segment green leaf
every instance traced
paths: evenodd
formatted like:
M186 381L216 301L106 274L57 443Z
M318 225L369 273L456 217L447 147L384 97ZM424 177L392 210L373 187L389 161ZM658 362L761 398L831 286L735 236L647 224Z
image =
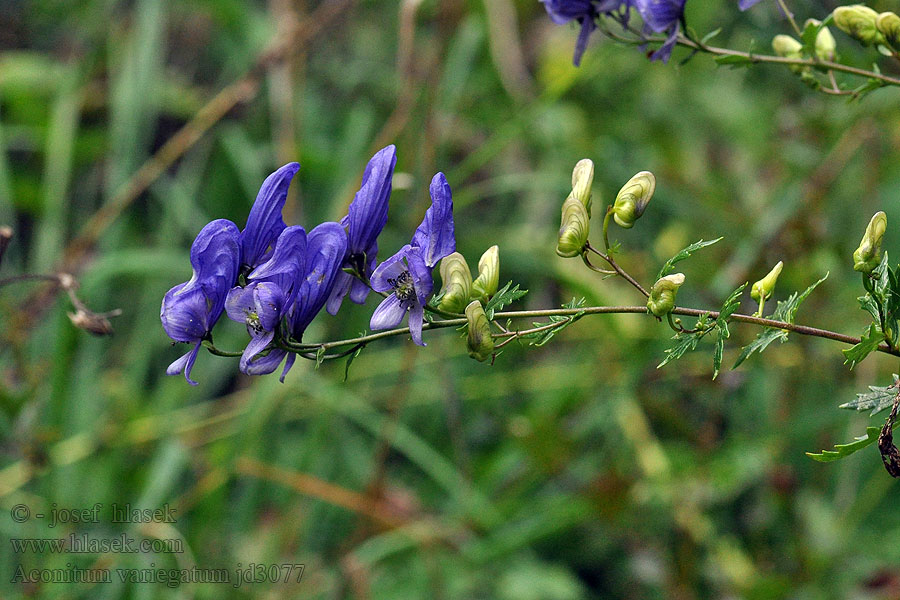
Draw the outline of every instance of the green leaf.
M866 435L855 438L853 442L846 444L839 444L835 445L835 450L824 450L819 454L807 452L807 456L819 462L830 462L838 460L850 455L868 446L877 440L880 434L881 427L867 427L866 431Z
M774 340L787 341L789 331L775 328L766 328L749 344L745 346L732 368L736 368L753 354L757 352L762 353ZM793 323L797 311L800 305L818 285L827 279L828 273L819 280L810 286L802 293L794 292L786 301L779 301L775 311L772 315L772 319L789 323Z
M520 290L518 284L512 287L512 281L510 281L492 297L484 307L485 313L488 320L493 320L494 313L502 310L507 305L519 299L527 294L527 290Z
M714 369L712 379L715 380L720 372L724 350L724 337L720 328L715 345L713 364Z
M892 408L894 400L900 388L900 376L893 374L893 384L886 386L868 386L870 392L866 393L858 393L855 400L840 405L839 408L861 411L872 410L870 417L888 408Z
M535 322L532 324L536 327L541 327L554 323L558 323L559 327L553 327L543 331L522 335L522 339L528 339L532 340L529 345L539 347L544 345L550 341L555 335L582 317L585 313L581 311L573 315L567 316L550 316L547 323ZM583 308L586 303L585 298L573 299L562 308L573 309Z
M689 258L692 254L698 250L714 244L724 238L720 237L716 239L709 241L700 240L697 242L691 244L677 253L664 264L657 277L657 280L667 275L673 271L676 263Z
M884 336L876 324L872 322L866 332L861 336L861 341L851 348L841 350L845 357L844 364L849 364L851 370L871 353L877 349L880 343L884 340Z
M347 358L345 365L345 371L343 381L346 382L348 378L349 374L350 367L355 358L361 353L365 346L363 345L356 349L356 351L350 354Z
M728 326L728 320L735 311L739 308L741 295L748 284L749 283L745 282L730 294L723 303L721 310L719 312L719 316L716 320L716 326L720 333L720 335L726 339L730 337L730 332Z
M656 367L659 369L674 360L681 358L686 353L695 349L705 332L704 331L693 333L679 333L674 336L675 343L672 347L665 350L666 358Z
M719 56L715 58L715 62L720 65L739 66L748 66L754 63L751 57L740 55L727 55L723 56Z
M801 40L803 47L804 53L810 56L815 56L815 42L820 31L824 25L822 24L808 23L802 33Z
M708 41L709 41L718 35L722 30L722 28L718 28L708 33L701 39L700 44L702 45L706 45Z

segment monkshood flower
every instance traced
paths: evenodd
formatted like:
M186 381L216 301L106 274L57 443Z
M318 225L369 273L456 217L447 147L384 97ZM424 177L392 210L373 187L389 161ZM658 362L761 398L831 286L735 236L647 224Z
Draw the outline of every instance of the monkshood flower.
M240 371L253 375L271 372L281 361L270 365L268 361L255 361L256 357L267 349L273 340L286 308L290 308L299 290L301 278L305 273L307 246L307 235L301 226L291 226L284 229L278 237L271 258L247 275L248 285L234 288L229 292L226 301L226 312L232 320L246 324L251 338L240 360Z
M332 290L347 249L347 236L343 226L334 222L326 222L316 227L301 241L300 228L287 228L278 241L272 259L248 276L251 281L239 296L235 294L236 320L247 323L252 339L241 359L241 371L251 375L260 375L273 372L287 356L280 379L282 383L297 356L279 348L268 348L283 317L286 317L286 333L296 341L301 341L306 328L323 307ZM280 302L279 294L268 289L258 290L264 283L258 283L248 294L247 289L260 279L276 284L284 299ZM288 238L286 234L293 229L299 232ZM304 257L301 263L298 255L302 248ZM286 242L281 256L282 241Z
M744 11L757 4L762 0L739 0L739 10Z
M668 37L662 46L651 55L651 60L661 60L666 64L675 45L679 29L679 24L683 19L685 0L635 0L635 5L645 22L645 29L658 33L668 33Z
M348 240L348 249L342 267L354 271L364 279L369 279L374 268L378 251L377 238L387 222L389 197L391 192L391 183L396 160L396 149L394 145L389 145L374 155L365 168L360 189L349 206L348 213L340 222L347 230ZM339 274L327 303L327 311L333 315L337 313L345 296L349 293L352 301L358 304L364 303L370 290L364 281L342 270Z
M635 2L633 0L541 0L549 16L554 23L562 25L575 20L582 26L577 40L573 60L574 66L579 66L583 54L586 48L590 35L596 28L595 20L601 14L611 14L618 11L623 22L627 22L628 8Z
M271 256L277 239L286 226L282 217L282 212L291 181L301 166L293 161L283 166L268 176L264 181L248 216L246 226L240 235L242 271L246 273L268 260Z
M194 348L167 367L167 374L174 375L183 372L186 379L192 386L198 384L189 377L203 339L207 337L223 311L227 294L237 278L240 261L240 233L236 225L224 218L210 222L202 229L191 246L190 257L193 273L191 279L170 289L163 298L160 316L163 327L170 338L179 342L194 343Z
M410 334L415 344L424 346L422 335L424 307L433 291L433 269L441 259L455 251L455 245L451 190L443 173L437 173L430 184L432 204L412 238L411 242L376 268L371 279L373 290L390 293L377 308L370 319L370 327L373 331L397 327L408 311Z

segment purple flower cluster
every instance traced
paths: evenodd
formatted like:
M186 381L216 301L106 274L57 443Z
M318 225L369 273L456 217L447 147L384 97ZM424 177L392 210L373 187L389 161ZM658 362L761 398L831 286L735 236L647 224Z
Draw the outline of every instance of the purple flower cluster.
M242 232L230 221L221 218L206 225L192 244L190 256L193 273L191 279L170 289L163 299L160 317L166 333L175 341L193 344L191 350L167 367L168 375L183 373L189 383L197 385L189 376L203 341L211 339L211 330L224 311L233 321L245 323L251 338L240 359L240 371L255 376L274 372L284 360L282 382L297 356L286 350L280 341L300 342L306 328L323 307L336 315L346 294L359 305L365 302L371 287L387 296L372 316L371 329L395 327L409 311L412 340L421 345L423 308L434 288L430 274L437 261L455 250L451 192L442 172L436 175L431 185L432 203L411 242L377 268L378 237L386 223L396 154L393 144L376 153L366 167L361 185L343 220L319 224L308 233L300 225L286 226L281 215L290 183L300 167L297 163L289 163L265 178Z
M590 35L596 28L596 19L601 15L611 16L627 26L631 7L635 8L643 20L645 33L666 33L667 37L662 46L651 54L651 60L660 60L667 62L675 45L679 31L684 19L685 0L540 0L544 5L550 18L557 24L564 24L576 20L580 26L573 61L575 65L579 65ZM739 0L739 10L746 10L762 0Z

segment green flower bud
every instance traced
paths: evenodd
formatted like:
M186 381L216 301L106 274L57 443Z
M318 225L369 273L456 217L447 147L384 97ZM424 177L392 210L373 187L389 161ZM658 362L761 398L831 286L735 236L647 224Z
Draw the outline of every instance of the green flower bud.
M772 41L772 47L776 55L787 58L796 59L802 58L802 43L788 35L779 34L775 36Z
M876 24L878 13L866 6L857 4L857 5L839 7L834 10L833 17L835 25L842 31L859 41L864 45L878 44L886 41L882 33L877 29Z
M479 274L472 284L472 297L485 302L498 291L499 279L499 250L498 246L494 245L485 252L480 259L478 265Z
M494 344L488 319L480 302L476 300L468 304L465 309L468 324L467 345L470 356L481 362L485 361L493 355Z
M885 12L879 14L876 20L876 28L885 38L889 44L896 47L900 44L900 16L892 12Z
M864 273L870 273L881 263L881 249L882 239L886 229L887 223L886 214L882 211L878 211L871 219L859 246L853 254L854 266L854 270Z
M752 299L759 302L769 298L772 294L778 278L783 268L783 262L779 261L765 277L752 285L750 293Z
M472 279L470 271L465 259L459 252L454 252L440 260L440 271L442 282L441 293L442 297L438 307L442 310L455 313L460 313L469 301L471 293Z
M573 170L572 179L572 191L569 196L578 199L586 208L589 218L591 214L591 208L592 198L591 190L594 174L594 163L589 159L583 159L578 162Z
M681 273L676 273L661 278L652 286L647 304L648 309L655 317L662 317L671 312L675 306L675 298L678 290L685 280L685 276Z
M653 195L656 183L655 177L650 171L643 171L634 175L621 189L618 193L612 210L615 222L623 228L631 228L637 219L642 215Z
M575 257L581 255L588 240L590 224L587 210L583 203L574 197L569 197L562 206L562 218L556 253L562 257Z
M828 27L822 27L818 32L815 43L815 52L817 57L823 61L832 61L835 59L836 47L836 41ZM822 23L815 19L808 19L805 24L807 27L811 25L819 27Z

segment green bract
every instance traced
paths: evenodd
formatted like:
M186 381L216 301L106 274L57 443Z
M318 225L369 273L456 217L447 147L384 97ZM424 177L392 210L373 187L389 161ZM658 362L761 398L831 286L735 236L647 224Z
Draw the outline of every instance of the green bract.
M472 279L470 270L463 255L458 252L453 252L441 260L440 267L440 273L442 281L440 309L455 313L460 313L469 301L471 293Z
M564 203L562 207L562 217L556 252L560 257L575 257L581 255L588 240L590 226L589 221L589 215L587 209L581 201L571 195Z
M495 245L486 250L480 259L478 265L479 274L472 284L472 297L485 302L496 293L499 285L499 247Z
M655 176L650 171L643 171L634 175L621 189L618 193L612 210L615 222L623 228L631 228L637 219L642 215L653 195L656 183Z
M648 311L657 317L662 317L671 312L675 306L675 299L679 288L684 283L685 277L682 273L676 273L661 278L652 286L647 304Z
M750 294L752 299L758 302L769 298L772 294L778 278L783 268L783 262L779 261L764 278L754 283L751 288Z
M882 239L886 229L887 223L886 214L882 211L878 211L871 219L867 227L864 235L857 250L853 254L854 270L867 274L872 272L879 264L881 260L881 247Z
M466 306L465 311L468 323L467 345L470 356L481 362L490 358L493 353L494 345L489 322L484 311L484 309L479 301L475 300Z
M836 8L833 13L834 24L842 31L866 45L885 43L884 35L880 32L876 26L878 15L876 11L863 5L850 5Z

